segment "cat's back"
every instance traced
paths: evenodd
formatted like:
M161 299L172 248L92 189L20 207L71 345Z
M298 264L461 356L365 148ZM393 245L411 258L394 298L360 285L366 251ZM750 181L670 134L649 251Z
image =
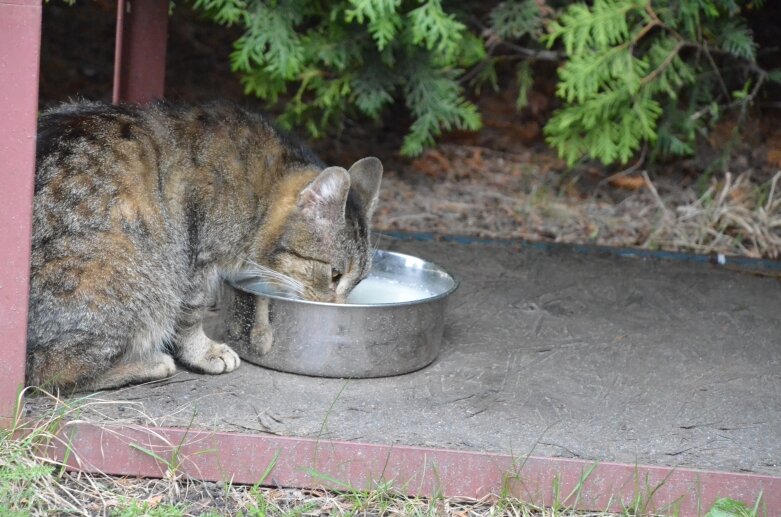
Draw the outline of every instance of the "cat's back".
M98 236L107 237L130 236L141 231L151 231L161 219L158 191L160 148L141 109L133 106L118 106L95 103L65 104L44 113L39 120L38 130L34 205L33 250L68 238L73 240L71 251L75 250L75 241L93 241Z
M37 132L36 153L38 170L37 175L51 171L50 165L61 166L66 164L62 161L66 157L88 153L93 154L100 150L105 151L109 144L132 138L131 129L140 123L143 113L138 107L130 105L116 105L88 102L78 102L59 105L46 111L39 117ZM57 159L57 163L52 163L51 159Z
M238 138L240 131L247 132L253 141L269 141L262 119L248 120L251 115L231 106L219 104L197 107L160 102L145 106L80 102L58 106L43 113L38 123L37 160L35 183L36 213L47 218L38 222L37 229L47 229L47 223L105 231L113 224L133 225L134 221L142 221L150 231L168 201L183 201L188 189L199 182L208 181L203 175L203 171L213 172L220 161L228 159L240 142L250 137Z
M253 176L269 173L283 174L285 170L314 163L323 166L319 159L307 148L275 127L262 114L246 110L230 102L216 101L199 105L178 104L161 101L144 106L83 102L60 105L43 113L38 126L36 192L58 175L74 175L82 171L107 180L121 180L113 172L122 171L123 178L128 176L127 166L141 162L148 167L136 170L148 178L153 171L161 175L157 187L164 190L168 181L210 182L214 173L239 181L256 180Z

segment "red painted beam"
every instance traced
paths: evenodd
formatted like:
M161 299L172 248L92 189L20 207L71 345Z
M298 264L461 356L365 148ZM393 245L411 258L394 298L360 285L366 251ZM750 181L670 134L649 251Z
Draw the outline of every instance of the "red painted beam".
M718 497L730 497L753 505L761 493L767 515L781 515L781 477L612 463L595 463L581 460L537 457L513 457L501 454L347 442L320 441L309 439L163 428L107 427L79 423L66 426L61 436L67 437L70 467L119 475L162 477L168 467L131 445L139 446L169 460L175 449L178 459L177 472L199 479L251 484L258 481L268 466L277 461L265 485L290 487L371 488L376 481L392 480L395 488L412 495L476 498L499 494L503 491L527 501L550 506L554 501L554 483L558 478L562 503L573 505L576 497L564 500L590 470L577 500L578 508L589 510L621 510L623 505L630 505L638 494L651 498L645 510L673 511L677 507L681 516L702 515ZM53 455L62 459L67 445L60 443ZM336 479L346 485L332 484L328 479Z
M113 102L122 102L143 103L163 97L164 93L168 14L168 0L117 0L117 21L115 51Z
M0 0L0 348L0 425L7 425L16 401L18 391L24 381L28 303L32 205L35 159L35 142L38 101L38 87L42 6L40 0Z

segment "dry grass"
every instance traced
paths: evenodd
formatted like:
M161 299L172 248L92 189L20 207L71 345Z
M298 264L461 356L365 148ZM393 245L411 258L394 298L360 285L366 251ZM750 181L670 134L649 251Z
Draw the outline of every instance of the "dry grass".
M444 145L416 161L412 171L401 173L391 171L385 176L375 224L379 230L420 231L494 238L620 246L770 258L781 257L781 171L765 182L748 172L735 176L731 174L715 177L707 185L695 184L684 186L683 178L666 175L652 181L644 172L621 176L621 182L607 181L599 168L568 172L554 157L530 151L519 153L500 152L478 147Z
M58 434L65 419L73 416L73 405L60 403L44 417L23 420L18 413L13 424L7 429L0 429L0 502L0 513L9 515L44 514L49 508L57 508L65 512L78 512L82 507L81 503L71 490L63 489L57 478L65 471L63 465L51 459L47 452L60 441Z
M780 258L781 251L781 170L767 183L758 185L752 182L750 174L744 173L735 178L727 172L721 181L712 181L703 194L686 203L670 206L662 199L646 174L645 181L659 208L659 217L654 229L642 247L656 247L675 250L688 250L700 253L716 253L735 254L758 258Z
M607 516L611 513L576 511L554 502L553 507L538 507L504 495L485 500L459 500L440 497L426 498L407 496L396 490L390 482L379 484L371 490L358 490L323 476L333 486L343 486L340 490L306 490L280 487L274 488L206 482L185 478L173 465L164 479L125 478L66 471L62 463L52 459L51 451L54 446L69 447L62 439L71 423L85 423L85 415L102 414L105 405L119 403L89 396L67 401L42 391L39 395L50 399L51 405L45 416L23 418L21 408L13 425L8 429L0 429L0 516L96 515L180 517L193 515L302 516L336 515L435 516ZM628 510L621 515L651 515L642 512Z
M429 499L406 496L383 487L367 492L350 491L346 492L258 487L194 481L178 481L177 496L171 496L171 481L111 478L103 476L67 474L62 480L62 487L66 490L76 491L85 503L80 515L154 515L177 516L213 515L282 516L447 516L462 517L495 516L551 517L556 516L604 517L612 514L601 512L578 512L564 508L539 508L513 499L499 502L457 500L441 498Z

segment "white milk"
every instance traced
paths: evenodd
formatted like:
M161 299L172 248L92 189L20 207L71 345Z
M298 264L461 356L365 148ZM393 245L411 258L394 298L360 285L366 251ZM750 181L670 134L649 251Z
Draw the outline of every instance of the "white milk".
M432 293L424 289L400 284L393 280L379 277L368 277L359 283L350 294L347 299L347 303L356 304L375 304L407 302L431 297Z

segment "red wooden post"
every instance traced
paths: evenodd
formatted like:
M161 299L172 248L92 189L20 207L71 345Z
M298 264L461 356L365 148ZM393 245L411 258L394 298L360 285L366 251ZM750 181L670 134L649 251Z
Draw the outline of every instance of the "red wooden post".
M42 7L41 0L0 0L0 426L7 425L12 414L18 390L24 382L28 304L33 182L35 165L35 142L38 99L40 44Z
M117 20L114 77L113 102L125 102L142 103L163 97L164 89L168 11L168 2L164 0L117 0Z

